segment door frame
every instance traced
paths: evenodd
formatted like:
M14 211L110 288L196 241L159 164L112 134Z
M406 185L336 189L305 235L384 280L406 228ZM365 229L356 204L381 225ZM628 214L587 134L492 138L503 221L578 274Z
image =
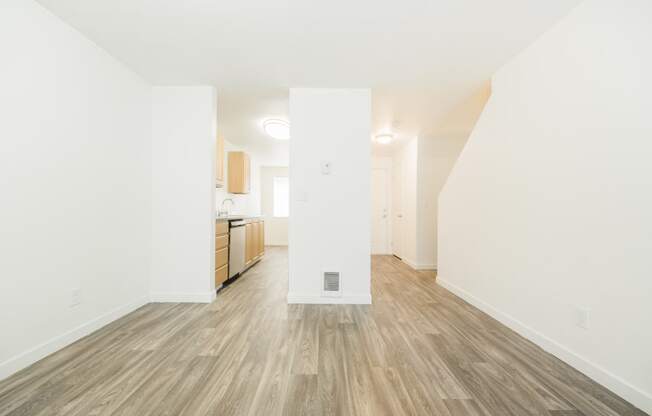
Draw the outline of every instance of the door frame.
M390 223L391 233L391 245L390 250L392 255L400 259L403 257L403 219L402 210L404 209L403 192L403 185L402 181L403 175L403 160L399 157L393 157L392 162L391 194L392 214Z
M385 192L387 211L385 240L385 252L381 253L371 253L375 255L391 255L393 250L392 247L392 205L393 201L392 188L392 169L388 166L372 166L371 176L373 181L373 170L379 170L384 171L385 177ZM372 185L372 193L373 191L373 183Z

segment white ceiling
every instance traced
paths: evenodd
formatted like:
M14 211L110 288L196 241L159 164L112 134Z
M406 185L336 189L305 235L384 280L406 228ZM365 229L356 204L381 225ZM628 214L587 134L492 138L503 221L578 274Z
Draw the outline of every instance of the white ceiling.
M264 133L262 123L265 118L277 118L288 120L288 88L269 88L259 87L255 89L221 89L218 93L218 125L219 133L228 141L249 151L257 156L259 162L266 165L288 166L288 142L273 139Z
M216 86L223 111L219 115L226 140L281 154L288 144L273 142L263 134L258 121L267 116L287 116L288 87L370 87L373 93L373 124L376 131L390 127L398 121L397 134L405 136L434 134L441 119L451 108L477 91L499 67L582 0L330 0L326 1L302 0L37 0L153 83L158 84L212 84Z

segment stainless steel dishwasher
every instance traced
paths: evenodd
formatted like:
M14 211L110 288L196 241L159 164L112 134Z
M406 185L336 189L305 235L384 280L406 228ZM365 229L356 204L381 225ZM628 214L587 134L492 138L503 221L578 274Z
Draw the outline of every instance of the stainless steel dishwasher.
M245 248L246 238L245 229L246 221L242 220L237 221L230 221L230 231L229 254L229 278L236 276L243 271L245 263Z

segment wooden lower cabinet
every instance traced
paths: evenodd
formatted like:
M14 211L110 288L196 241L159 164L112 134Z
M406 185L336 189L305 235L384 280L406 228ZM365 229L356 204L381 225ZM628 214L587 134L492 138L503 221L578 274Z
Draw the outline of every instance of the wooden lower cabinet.
M260 231L259 240L260 244L259 251L259 256L263 256L265 252L265 240L264 238L265 234L265 230L264 221L260 220Z
M259 257L259 248L260 244L259 240L260 230L260 222L256 222L255 224L254 222L253 235L253 253L254 259L258 257Z
M215 234L215 287L218 288L222 285L222 283L228 279L229 240L229 225L228 221L222 221L216 221Z
M254 223L247 223L245 226L245 267L251 264L253 260L253 235Z
M261 258L264 253L264 220L253 220L246 225L245 234L246 238L245 249L245 266L248 266Z
M223 248L227 248L228 250L229 240L229 234L224 234L226 235L222 235L216 236L215 241L215 251L219 250Z
M229 229L229 225L228 221L225 221L221 220L223 221L218 221L217 220L215 229L216 231L216 236L222 236L227 235L228 237Z
M215 281L216 287L219 287L222 283L228 279L228 264L226 264L219 268L215 271Z
M228 265L228 247L223 247L225 248L220 249L215 252L215 265L216 269L217 269L225 265Z
M258 227L257 242L258 242L257 249L257 253L258 257L262 257L264 253L264 223L265 222L261 221L258 223Z

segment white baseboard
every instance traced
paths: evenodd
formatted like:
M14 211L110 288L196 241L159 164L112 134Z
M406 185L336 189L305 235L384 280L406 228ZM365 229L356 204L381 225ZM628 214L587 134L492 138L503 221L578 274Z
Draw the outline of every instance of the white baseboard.
M564 346L509 315L499 310L471 294L438 276L437 280L438 284L500 322L537 345L549 353L575 368L605 387L646 412L652 414L652 394L643 391L605 369L574 352Z
M416 269L416 262L405 257L404 257L400 260L409 266L414 269Z
M130 313L148 303L148 298L144 297L114 309L105 314L98 317L71 330L49 340L29 350L0 363L0 380L1 380L22 369L71 344L110 323Z
M436 265L432 264L420 264L413 267L415 270L424 271L436 271Z
M153 293L148 297L144 297L117 308L71 330L49 340L27 351L0 363L0 380L7 377L86 336L108 324L132 312L142 306L152 302L189 303L210 303L215 299L216 295L215 291L190 293L161 292Z
M429 270L436 270L436 265L432 264L419 264L413 261L403 257L402 261L412 268L416 270L422 271Z
M288 293L287 299L289 304L371 304L372 300L371 295L344 295L340 297L324 297L317 295L305 295Z
M207 292L152 292L150 295L150 301L153 303L210 303L214 301L216 297L216 291L209 291Z

